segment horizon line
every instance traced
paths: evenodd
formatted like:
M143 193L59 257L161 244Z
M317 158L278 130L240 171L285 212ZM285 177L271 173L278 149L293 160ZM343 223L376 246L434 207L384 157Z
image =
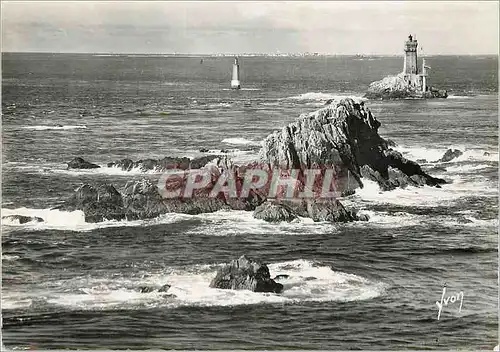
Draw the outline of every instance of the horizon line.
M342 53L338 54L332 53L306 52L294 52L272 53L247 52L243 53L164 53L142 52L83 52L61 51L14 51L2 50L1 53L12 54L79 54L102 55L116 56L119 55L133 55L178 56L258 56L309 56L313 57L326 56L356 56L379 57L404 57L404 54L384 54L362 53ZM437 56L499 56L499 53L434 53L436 54L428 53L419 55L420 57Z

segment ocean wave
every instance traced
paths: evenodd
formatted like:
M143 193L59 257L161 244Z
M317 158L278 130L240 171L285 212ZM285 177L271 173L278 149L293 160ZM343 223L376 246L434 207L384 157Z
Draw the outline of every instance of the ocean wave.
M174 223L179 221L192 219L192 215L173 213L164 214L156 218L143 220L109 220L97 223L89 223L85 222L85 216L83 211L77 210L72 212L68 212L49 208L45 209L40 209L28 208L24 208L10 209L2 208L2 216L17 215L36 217L43 219L43 222L31 222L23 224L2 219L2 226L5 226L4 229L27 228L34 230L67 230L80 232L81 231L89 231L101 228L118 227L129 227L150 226L160 224L167 224Z
M422 223L423 217L421 216L404 212L391 213L385 212L366 210L364 210L359 213L369 215L369 221L365 222L354 222L349 225L354 226L364 226L371 227L373 226L385 228L394 228L410 226L416 226Z
M84 310L118 309L134 307L161 307L174 308L182 306L223 306L269 304L291 304L299 302L338 301L343 302L373 299L383 294L386 288L385 284L371 281L360 276L332 270L330 267L307 260L299 259L291 261L268 264L272 277L281 274L289 275L289 278L278 280L284 287L282 294L266 293L257 293L246 290L228 290L209 288L210 281L215 277L217 268L221 264L199 265L183 268L168 268L160 272L137 273L137 277L103 278L82 277L48 283L37 290L32 290L29 294L21 292L6 292L2 298L3 309L13 309L29 307L36 298L44 297L45 304ZM159 286L167 283L171 286L167 293L152 292L148 293L140 293L140 286Z
M26 126L22 127L23 129L40 130L40 131L45 130L64 130L83 129L87 129L87 125L64 125L66 126L60 125L53 126L45 125L39 125L35 126Z
M261 88L247 87L243 87L238 90L240 91L259 91L263 90ZM226 91L239 91L229 88L224 88L221 90Z
M154 175L163 173L163 170L155 170L157 169L149 170L143 170L139 167L135 167L127 171L118 166L107 167L102 164L100 168L90 169L67 169L57 168L45 170L48 173L56 173L76 176L81 175L96 175L100 174L102 175L119 176L142 175Z
M233 106L233 104L229 103L211 103L213 104L208 104L208 108L222 108L220 107L228 108Z
M243 138L236 137L234 138L227 138L222 140L221 143L236 145L243 145L260 146L260 140L259 142L250 140Z
M17 255L2 254L2 260L9 261L14 261L19 259L21 258Z
M460 95L448 95L447 99L469 99L474 98L474 96Z
M327 101L332 99L337 101L343 99L347 98L351 98L356 101L366 101L367 99L360 96L348 95L344 95L331 93L315 92L307 92L309 93L304 93L296 96L292 96L284 99L291 100L300 100L298 101L306 100Z
M488 168L492 168L496 169L499 167L486 164L481 164L475 165L467 164L465 165L455 165L447 167L446 168L447 172L468 173Z
M427 163L432 163L442 158L445 153L448 149L458 149L464 153L460 156L449 161L452 163L462 161L489 161L493 162L498 161L499 154L498 153L498 149L470 149L462 145L437 148L429 148L418 146L398 146L394 148L403 154L406 158L414 161L419 160L426 160Z
M394 190L385 192L381 191L377 183L369 180L363 179L364 188L356 190L353 200L358 200L362 202L386 204L393 204L411 206L432 207L440 205L450 205L460 198L470 196L471 194L489 197L494 197L498 196L498 189L496 183L485 180L478 180L470 182L458 175L453 178L453 183L445 184L440 188L430 187L426 186L420 187L415 187L411 186L404 188L398 188Z
M315 222L309 218L299 218L289 223L288 222L270 223L264 220L253 218L253 211L238 211L233 210L229 211L219 211L212 213L206 213L193 216L201 221L201 225L188 230L186 234L210 234L214 236L232 236L244 234L256 234L276 236L280 234L287 235L300 235L318 233L318 234L339 232L339 224L328 222Z
M203 152L207 154L224 155L242 155L254 153L256 152L252 150L228 149L222 149L224 150L218 149L210 149L210 150Z

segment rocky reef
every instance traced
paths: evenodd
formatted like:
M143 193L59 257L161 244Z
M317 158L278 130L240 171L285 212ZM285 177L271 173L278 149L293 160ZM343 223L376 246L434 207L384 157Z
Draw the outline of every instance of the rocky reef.
M346 209L338 200L363 186L363 179L373 180L385 191L408 186L439 186L444 180L430 176L415 162L406 159L378 134L380 123L365 105L350 99L344 99L338 102L334 102L314 112L302 115L294 122L271 134L264 139L259 155L260 160L246 165L236 165L227 157L208 156L196 159L180 158L149 159L136 162L126 159L107 165L129 170L136 167L142 170L176 170L181 173L167 179L153 180L146 179L130 181L119 191L111 184L82 185L57 209L69 211L83 210L87 222L97 222L105 220L140 219L153 218L166 213L178 213L195 214L225 210L238 210L253 211L256 218L272 222L292 221L298 217L308 217L316 221L345 222L368 219L365 215L359 215L354 209ZM259 187L245 188L246 181L257 171L264 175L265 181ZM189 185L193 186L193 173L204 171L205 183L191 189L192 193L186 196ZM276 187L273 176L277 174L292 179L294 187L281 184ZM311 170L315 172L314 177L310 177ZM176 196L165 196L166 192ZM328 192L325 196L325 184Z
M218 270L215 278L211 282L209 287L213 288L239 290L249 290L253 292L263 292L280 293L283 289L283 285L271 279L269 269L266 265L250 259L245 256L241 256L238 260L232 260L229 264L225 265Z
M135 161L128 159L124 159L108 163L107 167L115 167L125 171L130 171L133 169L138 169L144 172L151 171L155 171L159 172L174 168L182 170L195 169L199 169L211 161L218 157L214 155L207 156L192 159L185 157L166 157L162 159L147 159Z
M397 75L388 76L381 80L373 82L370 84L364 98L375 100L409 99L420 99L443 98L447 98L448 95L446 90L442 90L430 87L425 91L422 91L421 87L410 80L405 79L405 73L401 73Z

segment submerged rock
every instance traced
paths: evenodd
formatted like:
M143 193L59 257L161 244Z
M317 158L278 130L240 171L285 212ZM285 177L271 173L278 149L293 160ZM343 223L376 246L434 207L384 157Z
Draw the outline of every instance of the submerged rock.
M143 286L139 288L139 290L141 293L145 293L158 292L166 292L170 289L171 285L167 284L165 284L159 288L157 287L147 286Z
M270 222L281 222L283 221L290 222L297 219L297 215L293 211L292 209L285 205L276 203L268 200L268 201L262 204L256 208L252 217Z
M448 149L443 156L443 157L436 161L437 162L448 162L454 159L459 157L459 156L463 155L463 152L457 149Z
M71 161L67 163L68 167L66 168L71 169L91 169L100 168L100 166L89 162L80 157L76 157Z
M18 222L19 224L23 224L33 222L42 222L45 220L41 218L34 216L29 216L19 215L14 215L3 216L1 220L7 220L11 222Z
M270 274L267 265L252 260L242 255L239 259L231 261L231 263L223 266L218 271L215 278L211 282L209 287L213 288L239 290L249 290L255 292L267 292L280 293L283 289L283 285L276 282L270 278Z

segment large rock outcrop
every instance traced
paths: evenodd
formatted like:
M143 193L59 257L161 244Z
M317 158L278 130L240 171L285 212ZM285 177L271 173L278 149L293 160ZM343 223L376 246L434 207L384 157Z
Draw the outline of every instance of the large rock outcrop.
M271 277L267 265L251 260L245 256L241 256L239 259L235 260L219 269L215 277L211 282L209 287L213 288L239 290L249 290L255 292L265 292L280 293L283 289L283 285L274 281Z
M161 181L146 179L128 182L120 193L111 185L83 185L77 189L74 195L58 208L62 210L83 210L87 222L110 220L154 218L162 214L174 212L179 213L196 214L230 209L252 211L268 200L272 200L256 210L254 216L269 221L292 221L296 216L309 217L315 221L346 222L358 220L367 220L367 216L358 216L356 212L345 208L337 199L353 193L356 188L363 187L363 178L375 181L385 191L398 187L430 185L438 186L446 181L428 175L418 164L405 158L377 133L380 123L364 105L348 98L328 105L314 112L301 115L298 120L269 135L263 142L259 155L261 161L245 165L235 165L226 157L210 156L196 159L180 158L149 159L136 162L125 160L113 165L128 170L137 166L145 171L152 170L165 170L161 177L174 168L181 174ZM186 191L194 173L203 172L206 182L187 196ZM244 188L248 176L257 172L267 177L257 189ZM290 184L278 184L273 181L275 175L289 178ZM316 171L314 182L309 182L311 176L310 171Z
M55 208L56 209L64 211L71 211L80 210L84 212L86 222L101 222L107 220L121 220L125 219L125 215L123 205L123 200L121 194L116 190L114 186L103 183L93 186L88 184L84 184L78 187L70 198L61 205Z
M457 149L448 149L443 156L438 160L434 162L448 162L463 155L463 152Z
M381 80L371 83L368 88L365 98L374 100L385 99L389 100L394 99L406 99L410 98L415 99L446 98L448 95L446 91L437 89L431 87L423 93L418 84L406 78L404 73L392 76L388 76Z
M278 168L285 169L320 169L322 173L317 179L321 180L327 169L333 170L335 192L338 196L363 185L361 178L364 177L376 181L383 190L389 190L406 184L435 186L444 183L444 180L432 177L424 172L417 163L406 159L398 152L389 147L388 142L378 135L378 130L380 123L365 106L363 102L358 103L351 99L347 98L311 113L301 115L298 120L271 134L264 140L260 155L261 161Z

